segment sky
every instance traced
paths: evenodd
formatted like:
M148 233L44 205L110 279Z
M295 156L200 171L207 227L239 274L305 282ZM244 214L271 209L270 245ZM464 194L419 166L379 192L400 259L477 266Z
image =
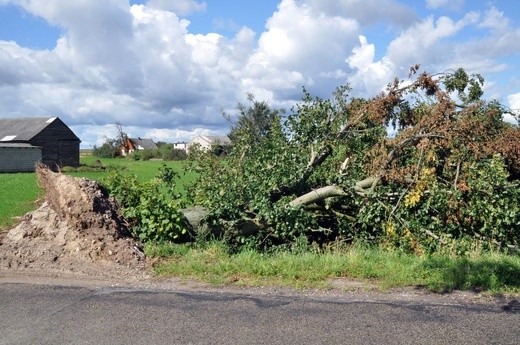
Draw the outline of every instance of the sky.
M231 126L221 113L235 114L238 102L247 104L247 94L252 93L256 99L287 110L302 98L302 86L315 96L329 97L337 86L350 84L353 96L369 97L377 95L395 76L406 80L410 66L420 63L422 72L441 73L463 67L470 73L480 73L485 79L485 98L497 100L514 110L520 109L520 14L516 0L254 0L0 0L0 117L59 116L82 141L81 148L92 148L117 135L116 122L132 137L145 137L167 142L189 141L198 135L226 135Z

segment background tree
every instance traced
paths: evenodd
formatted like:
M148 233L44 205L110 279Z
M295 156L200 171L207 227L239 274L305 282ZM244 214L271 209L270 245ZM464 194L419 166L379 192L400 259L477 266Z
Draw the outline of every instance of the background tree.
M116 138L111 138L105 137L105 142L99 147L94 146L92 154L96 157L105 158L111 158L115 157L119 155L119 149L125 142L128 137L126 133L123 129L122 124L116 121L115 125L117 132Z
M248 94L247 98L252 104L248 106L240 103L237 106L237 110L239 114L238 119L233 125L229 134L230 139L233 141L246 137L252 144L260 141L269 134L274 123L280 121L280 115L283 111L271 108L266 101L257 101L252 94ZM232 122L231 115L224 113L223 114L225 118Z
M120 146L124 144L127 141L128 137L127 133L123 130L123 127L121 123L120 122L116 122L115 125L117 132L116 138L114 140L114 146Z

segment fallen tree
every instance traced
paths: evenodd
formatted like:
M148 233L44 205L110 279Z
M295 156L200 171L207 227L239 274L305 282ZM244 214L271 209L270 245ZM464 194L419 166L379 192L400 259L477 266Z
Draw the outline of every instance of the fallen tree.
M249 112L258 117L265 111L271 122L262 121L262 131L256 130L249 120L248 126L232 128L236 144L232 153L225 161L207 155L195 161L194 167L201 174L193 191L193 202L207 207L209 211L206 221L227 230L223 235L233 243L253 243L260 247L279 244L288 245L303 237L310 241L349 240L359 238L415 251L430 251L453 242L478 241L483 245L517 245L520 228L519 190L520 164L520 131L517 125L504 122L503 115L508 110L495 101L482 100L483 79L477 75L471 76L461 69L449 74L435 76L419 72L416 65L410 72L410 82L394 80L384 92L370 99L350 98L348 87L340 87L330 100L312 96L305 91L303 99L289 116L273 116L273 112L254 101ZM245 220L254 221L256 232L246 234L237 230L237 225Z

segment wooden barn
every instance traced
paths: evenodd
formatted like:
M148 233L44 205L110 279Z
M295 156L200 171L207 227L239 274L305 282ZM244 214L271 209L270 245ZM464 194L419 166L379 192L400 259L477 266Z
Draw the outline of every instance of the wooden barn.
M76 136L68 126L57 117L32 117L30 118L0 118L0 172L10 172L33 171L36 163L40 162L55 170L60 167L67 166L79 166L80 139Z

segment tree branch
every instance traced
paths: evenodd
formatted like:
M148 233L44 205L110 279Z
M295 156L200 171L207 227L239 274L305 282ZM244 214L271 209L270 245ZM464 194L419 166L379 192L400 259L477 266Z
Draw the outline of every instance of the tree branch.
M336 185L331 185L329 186L323 187L312 191L297 198L291 201L289 205L293 207L309 205L328 198L332 197L345 196L346 194L344 190L340 187Z

